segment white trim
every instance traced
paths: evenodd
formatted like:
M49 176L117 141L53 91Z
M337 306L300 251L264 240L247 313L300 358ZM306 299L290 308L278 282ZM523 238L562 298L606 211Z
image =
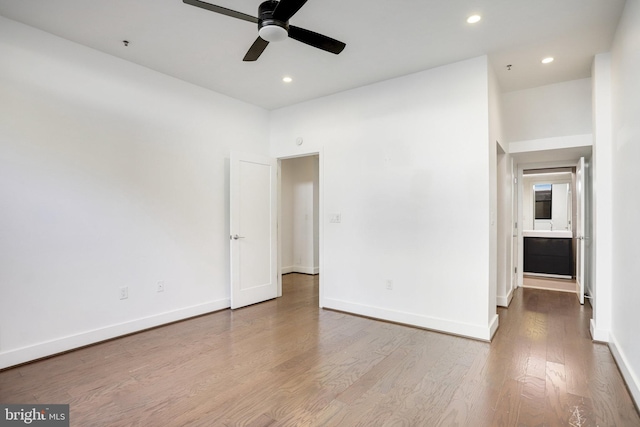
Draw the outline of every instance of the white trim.
M610 339L610 332L607 330L597 329L594 319L590 319L590 333L593 341L605 343L609 343Z
M318 268L303 266L294 265L293 268L293 272L312 275L318 274Z
M295 267L293 266L290 266L286 267L282 267L281 270L281 275L287 274L295 272ZM280 282L280 286L279 293L279 297L282 296L281 283L281 279Z
M109 326L80 333L0 353L0 369L6 368L82 347L159 326L197 316L229 308L231 303L228 298L158 314L135 320Z
M539 169L547 169L571 167L575 167L580 155L574 160L547 161L527 163L523 158L517 159L517 214L517 221L518 225L517 236L518 241L517 268L517 287L523 287L524 263L524 247L523 224L523 198L524 170ZM528 153L534 154L535 150L524 151L520 154L526 155ZM518 152L511 152L511 145L514 143L509 143L510 154L514 155ZM582 136L586 139L587 135ZM590 193L589 197L593 197Z
M622 349L618 344L618 342L613 334L610 334L610 340L608 345L628 388L636 406L640 403L640 381L636 373L632 370L632 366L628 361L628 359Z
M457 322L450 320L382 308L354 303L346 301L329 298L324 298L324 308L337 310L344 312L368 317L427 329L484 341L490 341L498 326L498 317L496 314L489 324L485 325L479 325Z
M311 275L315 275L319 274L319 267L311 267L292 265L294 266L284 267L280 270L282 275L292 273L298 273Z
M583 134L581 135L571 135L558 137L540 138L542 139L514 141L509 143L509 153L513 154L539 152L541 151L574 148L590 147L593 146L593 134Z
M498 329L499 323L499 315L495 314L489 325L490 336L489 340L493 339L494 336Z
M280 272L277 276L277 296L278 298L282 297L282 275L293 271L286 271L293 266L285 267L282 266L282 199L281 195L282 191L282 168L281 159L277 159L276 163L277 165L277 242L277 264L276 269Z
M508 307L512 300L513 296L513 289L511 289L506 296L497 296L497 304L498 306L508 308Z

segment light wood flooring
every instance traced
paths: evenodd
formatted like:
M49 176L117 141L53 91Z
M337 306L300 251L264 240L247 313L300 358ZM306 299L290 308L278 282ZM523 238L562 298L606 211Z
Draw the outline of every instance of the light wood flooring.
M559 291L576 293L576 283L575 279L560 279L550 278L535 276L530 276L524 275L523 280L523 286L529 288L533 288Z
M92 346L45 360L0 372L0 403L69 403L72 426L499 426L640 426L640 419L607 346L591 342L588 327L591 309L576 302L575 294L518 288L509 309L499 309L500 327L491 344L317 308L318 277L291 274L284 277L284 297L235 311L226 310Z

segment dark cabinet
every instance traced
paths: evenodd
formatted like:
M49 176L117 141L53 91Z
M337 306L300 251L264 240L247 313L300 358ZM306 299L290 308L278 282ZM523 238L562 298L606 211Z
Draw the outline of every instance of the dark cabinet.
M573 245L571 238L553 238L531 237L524 237L524 272L560 275L567 276L573 276L574 268Z

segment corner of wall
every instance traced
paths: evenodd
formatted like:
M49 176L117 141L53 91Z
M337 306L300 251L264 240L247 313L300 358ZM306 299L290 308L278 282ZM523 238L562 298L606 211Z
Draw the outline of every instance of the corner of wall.
M594 342L609 343L609 337L610 331L603 329L598 329L598 328L594 319L590 319L590 333L592 338Z
M508 308L512 300L513 296L513 289L510 289L508 293L505 295L499 295L497 298L497 305L501 307Z

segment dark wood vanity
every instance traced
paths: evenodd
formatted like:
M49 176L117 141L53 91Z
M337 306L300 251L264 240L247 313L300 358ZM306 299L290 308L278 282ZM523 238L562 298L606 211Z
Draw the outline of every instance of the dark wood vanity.
M573 239L570 237L530 237L524 236L524 273L546 274L572 277L574 273Z

